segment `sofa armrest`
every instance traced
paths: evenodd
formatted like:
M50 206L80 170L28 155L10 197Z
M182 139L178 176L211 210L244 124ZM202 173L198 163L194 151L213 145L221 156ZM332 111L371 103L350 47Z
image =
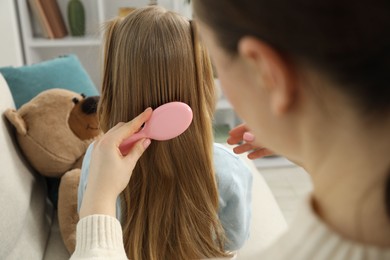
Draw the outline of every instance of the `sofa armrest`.
M44 178L33 171L23 156L14 137L14 130L2 113L7 109L15 109L14 102L6 81L0 73L0 146L2 149L0 155L0 166L1 164L0 178L2 185L0 192L0 259L43 259L47 246L51 242L49 238L53 220L53 216L56 217L53 213L53 207L47 198L46 184ZM52 259L68 259L68 257L63 258L49 258Z
M62 239L59 227L58 221L57 212L55 212L52 225L50 234L46 248L45 254L43 260L63 260L71 258L69 253L66 249Z

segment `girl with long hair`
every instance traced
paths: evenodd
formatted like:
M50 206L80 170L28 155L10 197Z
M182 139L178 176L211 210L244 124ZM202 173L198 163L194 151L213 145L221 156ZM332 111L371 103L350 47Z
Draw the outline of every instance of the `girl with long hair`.
M152 142L135 167L129 183L118 198L116 214L122 225L125 250L129 259L190 259L231 256L230 251L238 250L247 238L249 233L251 189L251 174L244 164L234 155L221 146L213 143L212 121L216 102L212 67L206 50L198 40L196 29L191 21L177 14L158 7L139 8L123 19L118 18L108 23L105 36L102 92L98 110L102 130L106 132L120 122L126 122L131 120L148 107L155 108L167 102L180 101L189 105L193 112L193 120L190 126L183 134L169 141ZM89 162L93 145L91 145L85 156L79 188L79 207L82 200L89 172Z

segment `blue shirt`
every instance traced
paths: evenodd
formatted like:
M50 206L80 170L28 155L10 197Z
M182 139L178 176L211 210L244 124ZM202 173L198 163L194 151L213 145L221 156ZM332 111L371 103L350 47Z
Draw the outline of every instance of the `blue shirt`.
M219 210L218 215L225 232L228 242L224 249L232 251L240 249L249 236L249 232L251 216L251 201L252 175L249 169L239 157L220 144L215 144L213 157L218 186L219 198ZM81 203L86 186L89 172L89 167L93 145L92 143L87 150L83 161L78 192L78 210L80 209ZM121 215L120 199L118 197L116 205L116 215L119 220Z

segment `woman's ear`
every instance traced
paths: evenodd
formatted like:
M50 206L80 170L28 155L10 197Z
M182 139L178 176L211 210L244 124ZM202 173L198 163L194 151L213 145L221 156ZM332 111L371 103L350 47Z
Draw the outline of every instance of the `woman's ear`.
M262 84L268 92L270 96L270 103L272 111L277 115L281 115L289 111L289 110L293 105L297 96L298 87L296 79L296 73L291 63L278 51L258 38L248 36L243 38L239 41L238 50L240 56L251 64L261 79Z

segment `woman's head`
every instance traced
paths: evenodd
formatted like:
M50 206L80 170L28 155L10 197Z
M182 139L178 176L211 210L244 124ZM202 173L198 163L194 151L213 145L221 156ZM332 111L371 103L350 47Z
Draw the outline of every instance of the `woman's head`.
M188 259L226 255L223 251L223 232L217 217L218 203L218 195L212 160L212 117L215 105L214 88L211 64L205 50L197 40L196 32L191 22L177 14L158 7L148 7L136 10L123 19L116 19L110 22L106 28L102 93L99 109L101 126L106 131L120 121L129 121L148 107L155 108L167 102L178 101L187 103L193 110L193 121L189 128L182 135L169 141L153 142L138 162L128 186L122 194L122 220L124 224L124 242L130 259Z
M222 86L239 114L248 124L262 144L275 151L298 161L308 168L328 159L329 152L342 159L352 154L339 152L345 143L338 144L338 141L345 141L352 136L353 143L362 144L363 136L366 144L360 147L369 151L369 146L379 146L388 151L388 131L390 123L390 2L385 0L370 1L330 0L255 0L234 1L230 0L194 0L194 11L201 28L201 34L210 49ZM385 191L386 209L390 216L390 178L387 178ZM381 164L388 164L387 152L377 154L366 152L366 156L377 157ZM331 164L342 169L342 163L337 165L340 159L336 159ZM376 160L367 157L367 165ZM387 173L378 171L378 179ZM370 176L375 178L372 172Z
M351 1L341 0L313 1L307 0L291 1L285 0L267 1L263 0L257 1L246 0L242 1L216 1L194 0L195 15L206 32L205 42L210 46L211 53L224 89L238 112L251 127L259 128L272 122L267 111L276 100L280 103L275 110L280 113L289 105L284 96L270 94L272 84L282 85L291 93L290 98L294 96L298 80L302 87L302 75L310 74L311 84L306 84L304 91L316 92L320 102L332 102L332 106L337 102L328 95L322 95L327 91L337 91L353 109L363 117L367 115L388 116L390 105L390 72L390 15L390 4L386 1ZM252 118L258 121L264 119L258 126ZM262 57L264 62L257 62ZM317 82L312 82L316 76ZM261 88L264 84L268 88Z
M340 83L351 96L355 95L358 102L368 110L388 109L389 105L388 99L390 91L387 84L390 80L390 73L386 73L390 67L390 37L388 33L390 29L390 5L387 0L371 1L350 1L346 0L316 1L303 0L297 1L278 0L274 1L256 1L246 0L238 2L232 1L216 1L212 3L202 0L194 0L196 13L200 20L213 29L218 44L230 54L234 56L239 50L239 42L245 36L254 36L264 41L281 53L298 63L302 63L315 68Z

